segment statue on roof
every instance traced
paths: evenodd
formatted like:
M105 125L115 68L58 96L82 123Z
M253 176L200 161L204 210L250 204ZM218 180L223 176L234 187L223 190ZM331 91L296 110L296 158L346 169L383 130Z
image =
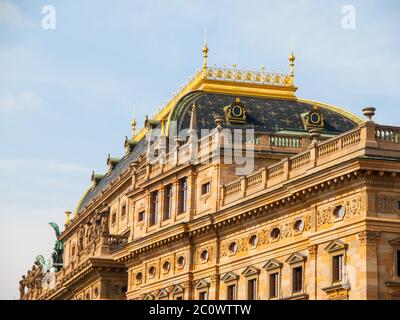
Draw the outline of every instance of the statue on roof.
M63 264L63 243L58 238L60 234L60 232L59 228L57 224L53 222L48 223L53 229L55 231L56 237L57 238L54 247L52 255L52 264L56 270L57 271L58 271L62 268Z
M38 255L35 260L35 264L39 266L41 268L43 273L50 271L52 264L50 260L48 259L46 260L43 255Z
M21 299L25 296L26 292L25 290L26 286L26 276L24 275L22 275L22 279L19 282L19 287L20 299Z

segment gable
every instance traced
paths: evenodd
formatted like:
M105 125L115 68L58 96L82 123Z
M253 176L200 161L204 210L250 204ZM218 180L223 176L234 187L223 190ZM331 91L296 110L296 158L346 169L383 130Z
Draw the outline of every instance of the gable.
M281 268L283 264L279 261L275 259L271 259L266 262L266 264L262 267L266 270L270 270L278 268Z
M202 280L199 280L195 286L196 289L200 289L209 287L210 284L206 281L204 279L200 279Z
M334 240L330 242L325 248L326 251L331 252L339 250L347 249L348 245L340 240Z
M226 282L234 280L237 280L239 277L240 276L233 272L228 272L228 273L224 275L221 279L221 281Z
M286 261L288 264L292 264L300 262L304 262L306 260L306 256L302 255L304 254L297 253L293 253L295 254L290 255L288 259Z
M250 266L246 268L245 269L242 273L242 275L247 276L245 277L257 274L259 274L260 271L261 270L253 266Z

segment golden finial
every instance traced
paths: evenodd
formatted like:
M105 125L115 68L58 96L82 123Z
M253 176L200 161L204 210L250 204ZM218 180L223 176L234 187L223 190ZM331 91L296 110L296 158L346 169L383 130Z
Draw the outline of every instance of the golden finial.
M131 123L132 135L132 140L134 140L136 133L135 135L136 125L136 121L134 117L133 118Z
M204 72L207 68L207 65L208 49L206 35L206 27L204 33L204 38L203 55L203 70Z
M66 211L65 213L66 217L66 221L65 225L69 225L71 223L70 214L71 216L71 211Z
M295 57L292 49L291 52L291 53L289 57L290 67L290 75L289 73L290 79L290 84L294 85L294 65Z

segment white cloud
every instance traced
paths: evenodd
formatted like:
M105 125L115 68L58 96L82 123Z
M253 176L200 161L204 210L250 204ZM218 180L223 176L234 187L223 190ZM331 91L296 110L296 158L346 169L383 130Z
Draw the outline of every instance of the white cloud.
M4 25L9 26L16 28L19 28L30 25L30 23L28 19L23 15L21 11L16 5L12 3L7 0L0 0L0 25Z
M0 96L0 111L8 111L29 110L35 110L43 105L43 100L37 95L30 91L25 91L15 94L11 94Z

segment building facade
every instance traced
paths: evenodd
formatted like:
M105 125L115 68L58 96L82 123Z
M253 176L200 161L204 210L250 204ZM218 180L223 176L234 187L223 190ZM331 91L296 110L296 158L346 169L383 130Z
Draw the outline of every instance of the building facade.
M289 56L289 70L287 74L243 70L212 67L207 66L208 47L203 48L203 67L153 118L147 118L142 129L135 134L136 122L132 122L132 137L124 139L125 155L121 158L107 157L108 171L104 174L93 173L91 186L83 196L72 218L68 217L64 230L56 238L63 244L62 267L46 271L40 261L20 282L21 299L143 299L168 300L304 299L400 299L400 128L375 124L373 120L375 108L363 108L365 120L333 105L296 98L294 79L294 54Z

